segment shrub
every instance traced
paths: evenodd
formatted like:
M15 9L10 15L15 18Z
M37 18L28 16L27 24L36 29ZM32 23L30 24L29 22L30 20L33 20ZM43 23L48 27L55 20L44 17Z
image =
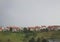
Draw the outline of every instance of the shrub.
M28 41L31 42L35 42L35 39L33 37Z
M36 42L40 42L40 38L38 37Z

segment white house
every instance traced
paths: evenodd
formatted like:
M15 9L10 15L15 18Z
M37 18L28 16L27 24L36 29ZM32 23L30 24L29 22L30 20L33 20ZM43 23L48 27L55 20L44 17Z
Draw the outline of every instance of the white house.
M10 26L6 28L8 29L7 30L11 31L10 30L12 27L12 32L16 32L20 31L20 27L14 26Z
M48 27L44 26L41 26L40 31L42 29L46 29Z

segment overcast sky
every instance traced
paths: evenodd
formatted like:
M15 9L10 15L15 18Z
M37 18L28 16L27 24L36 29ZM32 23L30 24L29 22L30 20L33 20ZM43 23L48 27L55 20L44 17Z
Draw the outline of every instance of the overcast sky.
M42 25L60 25L60 0L0 0L0 26L6 26L11 25L24 26L34 26L39 25L37 26Z

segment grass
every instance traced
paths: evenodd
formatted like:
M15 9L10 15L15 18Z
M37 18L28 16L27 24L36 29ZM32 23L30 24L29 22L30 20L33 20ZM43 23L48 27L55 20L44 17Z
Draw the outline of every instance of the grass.
M23 41L25 38L25 34L20 32L18 33L6 32L0 32L0 41L3 42L8 42L8 40L9 38L11 42L23 42ZM47 39L50 38L55 38L60 39L60 31L51 31L47 32L37 32L35 38L36 39L38 37L43 38L43 37ZM35 35L36 34L32 35L30 33L30 35L29 39Z
M2 42L7 42L7 39L10 39L11 41L12 42L22 42L24 35L25 34L17 33L11 33L7 32L9 33L4 32L0 32L0 40L4 41Z

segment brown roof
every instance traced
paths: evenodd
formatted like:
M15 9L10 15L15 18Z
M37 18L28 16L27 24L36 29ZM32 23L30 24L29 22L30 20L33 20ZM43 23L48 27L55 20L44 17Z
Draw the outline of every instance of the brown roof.
M11 28L20 29L20 27L14 26L9 26L6 28Z
M60 27L60 26L53 25L55 26L48 26L48 28L55 28Z

